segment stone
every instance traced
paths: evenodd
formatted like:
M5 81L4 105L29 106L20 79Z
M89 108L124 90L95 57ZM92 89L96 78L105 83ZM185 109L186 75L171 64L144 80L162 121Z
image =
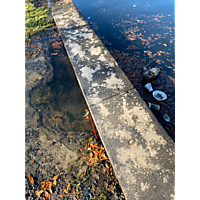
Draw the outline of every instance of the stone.
M150 82L156 79L159 75L161 71L160 68L156 67L154 68L152 68L146 71L142 74L142 78L144 82Z

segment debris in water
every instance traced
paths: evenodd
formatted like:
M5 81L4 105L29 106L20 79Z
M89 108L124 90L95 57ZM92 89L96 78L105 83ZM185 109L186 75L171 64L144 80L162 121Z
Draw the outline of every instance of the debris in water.
M155 90L152 94L154 98L158 101L162 101L167 99L167 95L163 92L158 90Z
M149 82L157 78L161 71L161 69L156 67L154 68L152 68L144 72L142 76L143 81L148 82Z
M150 92L154 91L153 90L151 83L147 83L147 84L143 86Z
M166 122L170 122L170 117L166 114L164 114L163 117Z
M148 105L149 103L149 107L150 109L159 111L160 109L160 105L157 105L149 102Z

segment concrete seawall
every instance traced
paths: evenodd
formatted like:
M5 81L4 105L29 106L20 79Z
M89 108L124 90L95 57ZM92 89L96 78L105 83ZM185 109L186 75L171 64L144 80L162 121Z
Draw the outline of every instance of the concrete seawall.
M51 0L53 16L58 28L66 50L69 57L81 89L102 141L125 196L127 200L140 199L174 199L175 159L174 143L157 120L141 97L120 68L117 63L80 13L74 4L71 0Z

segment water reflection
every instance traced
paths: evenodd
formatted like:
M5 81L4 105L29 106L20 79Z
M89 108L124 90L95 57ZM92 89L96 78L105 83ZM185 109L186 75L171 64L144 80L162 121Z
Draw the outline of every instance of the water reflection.
M175 101L175 50L175 35L174 12L174 1L170 0L158 1L160 0L140 1L122 1L124 2L114 0L106 1L102 0L98 1L84 0L73 0L84 17L88 22L92 22L91 26L115 59L143 98L146 102L153 101L152 96L145 91L141 83L141 76L146 68L161 67L162 71L158 79L152 83L154 90L161 90L167 94L168 98L165 102L161 102L161 109L158 113L154 113L171 137L174 139L175 111L174 101ZM170 116L171 120L170 122L165 122L162 116L166 113Z

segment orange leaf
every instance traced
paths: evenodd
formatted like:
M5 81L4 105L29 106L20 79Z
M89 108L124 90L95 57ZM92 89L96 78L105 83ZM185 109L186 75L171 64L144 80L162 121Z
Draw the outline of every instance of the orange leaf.
M58 176L54 176L53 180L57 180L59 177Z
M34 179L29 175L31 174L28 174L29 181L32 183L34 183Z
M68 193L67 189L63 189L65 193Z
M103 157L105 158L101 158L100 161L108 159L107 157Z
M67 186L67 189L63 189L65 193L68 193L69 190L71 190L70 187L70 182Z
M33 81L32 80L28 81L33 84Z
M93 160L89 165L90 168L93 164Z
M63 197L65 195L60 195L57 197Z
M89 156L91 159L93 157L93 153L91 152Z
M85 168L84 175L85 177L86 174L86 170Z
M70 182L67 187L67 190L71 190L70 187Z
M106 189L106 190L113 189L113 186L111 186L111 187Z
M33 163L34 159L31 161L31 165Z
M54 120L57 121L59 119L57 118Z
M34 193L38 196L38 199L43 192L43 190L38 191L40 190L38 190Z
M46 190L45 193L45 198L46 200L49 199L50 200L51 196Z
M98 144L99 143L95 143L94 146L91 142L90 145L92 148L93 148L97 146Z

